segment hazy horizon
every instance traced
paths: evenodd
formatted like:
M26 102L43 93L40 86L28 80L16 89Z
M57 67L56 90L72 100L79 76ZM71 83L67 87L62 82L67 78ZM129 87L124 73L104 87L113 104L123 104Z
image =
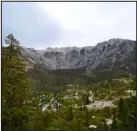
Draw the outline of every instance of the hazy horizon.
M50 47L50 46L47 46L46 48L43 48L43 49L37 49L32 47L25 47L25 46L21 46L25 48L31 48L31 49L35 49L35 50L45 50L49 48L56 49L57 48L57 49L61 49L61 48L73 48L73 47L76 47L76 48L84 48L84 47L95 47L98 44L102 42L105 42L105 41L102 41L95 44L95 45L92 46L92 45L87 45L87 46L86 45L85 46L81 46L81 47L78 46L75 46L75 45L74 46L62 46L62 47L57 47L55 46L55 47ZM136 41L136 40L131 40L131 39L123 39L123 40L131 40L131 41ZM122 38L113 38L113 39L122 39ZM108 41L108 40L105 40ZM110 39L109 40L110 40Z
M20 42L22 47L33 48L38 50L41 49L45 49L49 47L53 48L68 47L74 47L72 46L79 47L94 46L100 42L106 41L113 38L119 38L123 39L136 40L136 3L132 2L2 2L2 34L3 38L10 33L13 33Z

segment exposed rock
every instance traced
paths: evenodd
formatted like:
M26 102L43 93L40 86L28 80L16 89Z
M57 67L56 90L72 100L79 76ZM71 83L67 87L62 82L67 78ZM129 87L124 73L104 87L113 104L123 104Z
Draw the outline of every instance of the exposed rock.
M111 125L113 121L111 120L113 119L105 119L107 124L107 125Z
M123 39L110 39L110 40L99 43L94 47L90 46L81 48L76 47L56 48L48 48L44 50L38 50L22 47L21 48L22 55L25 60L29 63L34 64L42 64L44 68L49 69L68 69L83 68L87 68L91 70L95 69L100 70L110 70L122 68L127 70L131 70L135 71L136 67L136 55L135 57L136 51L136 41L127 40Z
M94 129L98 127L95 125L90 125L89 128Z
M114 107L115 106L112 101L97 101L88 105L85 106L89 109L94 109L108 107Z

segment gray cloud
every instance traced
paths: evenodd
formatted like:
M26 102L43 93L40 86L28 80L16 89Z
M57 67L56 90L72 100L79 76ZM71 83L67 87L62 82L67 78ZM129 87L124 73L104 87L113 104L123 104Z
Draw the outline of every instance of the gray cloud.
M71 33L75 36L75 34L78 38L80 33L75 31L68 31L64 30L62 25L61 24L58 20L51 16L47 13L43 12L37 4L38 3L32 3L26 2L28 3L21 2L17 2L11 3L3 3L2 8L2 26L3 30L2 31L3 35L3 39L8 33L12 33L20 40L21 44L22 45L26 47L41 48L45 48L48 46L56 45L55 44L55 42L60 41L65 38L66 40L69 39L70 36L72 36Z
M42 2L38 3L32 2L12 2L8 3L3 1L2 8L2 29L3 39L9 33L13 33L17 39L19 39L22 46L35 48L39 49L43 49L47 47L76 46L93 46L99 42L107 40L113 38L136 39L136 8L135 3L131 2L125 3L127 2L89 2L91 3L85 2L68 2L70 3L64 2Z

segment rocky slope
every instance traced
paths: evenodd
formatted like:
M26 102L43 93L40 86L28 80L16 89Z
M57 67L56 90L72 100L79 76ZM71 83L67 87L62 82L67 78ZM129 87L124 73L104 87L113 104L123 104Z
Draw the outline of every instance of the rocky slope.
M105 70L109 71L122 68L123 69L135 71L136 67L136 41L134 41L123 39L110 39L110 40L99 43L95 46L93 47L86 47L80 48L76 47L56 48L48 48L44 50L37 50L30 48L21 47L21 50L23 58L27 61L28 65L32 68L34 64L39 64L42 68L49 69L70 69L87 68L93 70Z

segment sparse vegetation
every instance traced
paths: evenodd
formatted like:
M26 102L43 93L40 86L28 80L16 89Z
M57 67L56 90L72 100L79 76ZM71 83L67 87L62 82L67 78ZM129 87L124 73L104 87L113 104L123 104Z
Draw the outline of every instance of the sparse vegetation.
M21 54L18 47L19 43L12 34L9 34L5 41L8 46L2 48L2 130L6 131L10 129L15 130L68 130L72 129L77 130L85 130L89 129L89 126L93 124L96 129L106 129L104 130L114 129L135 130L136 126L136 107L135 84L136 80L133 75L116 76L112 78L108 74L104 74L110 79L101 79L101 75L98 76L98 73L93 72L82 69L80 70L58 70L49 72L46 74L43 70L43 73L37 69L37 64L36 67L28 72L25 72L25 67L23 59L21 59Z

